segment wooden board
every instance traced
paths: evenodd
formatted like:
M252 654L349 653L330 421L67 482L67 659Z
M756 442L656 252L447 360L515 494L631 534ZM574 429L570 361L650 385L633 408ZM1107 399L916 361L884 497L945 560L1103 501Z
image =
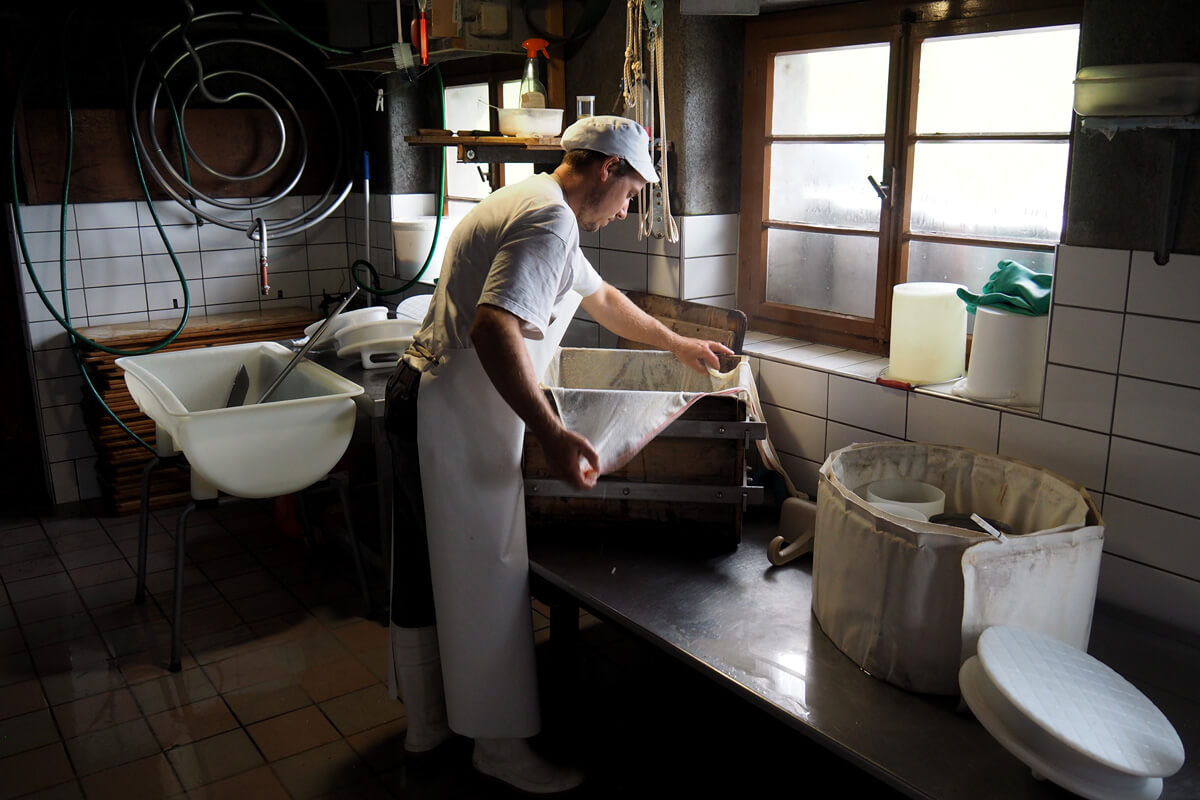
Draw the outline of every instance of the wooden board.
M635 291L624 292L637 306L672 330L682 335L717 341L729 347L736 353L742 352L747 323L746 315L741 311ZM619 337L618 346L625 349L646 349L646 345Z

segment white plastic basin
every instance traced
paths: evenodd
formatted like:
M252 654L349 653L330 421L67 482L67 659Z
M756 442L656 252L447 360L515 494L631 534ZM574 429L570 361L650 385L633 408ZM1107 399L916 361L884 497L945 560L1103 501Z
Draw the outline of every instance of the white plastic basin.
M263 405L255 402L292 358L292 351L276 342L258 342L117 358L137 407L157 423L160 455L181 450L193 470L192 493L195 499L215 498L217 490L243 498L273 497L297 492L325 477L345 452L354 429L356 412L355 399L364 388L311 361L301 361ZM243 364L250 380L244 406L225 408L234 376Z
M417 320L396 318L369 321L341 328L336 336L337 356L342 359L358 355L364 369L388 367L396 364L406 349L411 345L414 336L423 324Z

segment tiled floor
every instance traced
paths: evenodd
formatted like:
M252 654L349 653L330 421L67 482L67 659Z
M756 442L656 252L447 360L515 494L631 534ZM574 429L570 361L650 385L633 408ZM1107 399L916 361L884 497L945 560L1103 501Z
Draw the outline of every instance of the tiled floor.
M428 760L412 761L403 757L404 707L387 696L387 633L380 621L366 619L351 568L337 549L319 542L311 548L280 531L272 502L238 503L192 514L189 526L182 672L168 672L175 508L152 515L147 603L133 604L137 519L87 515L0 518L0 798L123 798L508 797L511 792L476 776L469 766L470 742L456 739ZM747 797L775 784L781 772L801 783L814 770L877 798L891 792L690 671L605 624L588 618L571 662L548 664L548 648L538 645L545 729L534 742L547 754L582 766L590 778L576 796L598 797L691 789L706 797L721 787ZM532 604L539 641L547 639L548 621L536 601Z

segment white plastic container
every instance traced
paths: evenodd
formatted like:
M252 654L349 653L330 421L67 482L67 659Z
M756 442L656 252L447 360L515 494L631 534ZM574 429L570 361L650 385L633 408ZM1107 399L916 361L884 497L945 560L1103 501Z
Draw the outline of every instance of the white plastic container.
M344 311L331 319L317 341L312 344L314 348L333 342L340 329L372 320L387 319L387 308L383 306L370 306L349 311ZM308 325L304 330L305 337L310 337L316 334L326 320L322 319Z
M546 108L514 108L514 109L498 109L498 119L500 132L505 135L525 138L558 136L562 130L563 109Z
M1085 67L1078 71L1074 84L1074 110L1081 116L1186 116L1200 112L1200 63L1156 63Z
M212 499L220 491L242 498L267 498L294 493L325 477L346 451L355 426L356 398L364 388L311 361L301 360L265 403L254 402L291 361L293 351L272 341L146 354L116 359L136 405L157 424L157 446L160 456L182 451L191 466L193 499ZM243 364L249 374L246 405L224 408L236 373Z
M980 305L977 309L971 356L966 378L956 383L951 390L954 394L985 402L1018 406L1040 406L1042 393L1049 322L1049 315L1029 316Z
M358 356L364 369L382 368L395 365L410 344L421 323L411 319L384 319L370 321L344 328L337 335L337 357L344 358Z
M888 377L912 384L930 384L946 382L963 376L965 364L967 318L965 305L955 292L962 285L942 282L915 282L896 285L893 289L892 317Z
M424 264L434 240L436 217L423 217L418 219L393 221L391 225L393 239L394 271L395 277L407 280L415 276ZM440 274L446 247L450 237L459 220L457 217L443 217L437 235L437 243L428 267L420 278L421 283L432 284Z

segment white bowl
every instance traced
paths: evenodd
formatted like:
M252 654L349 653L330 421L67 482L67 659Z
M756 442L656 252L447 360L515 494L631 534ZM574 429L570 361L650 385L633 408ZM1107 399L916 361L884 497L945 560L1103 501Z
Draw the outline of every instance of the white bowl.
M338 332L336 339L338 358L347 358L358 355L365 369L385 367L394 365L411 343L414 335L419 330L422 323L411 319L384 319L370 321L346 327Z
M923 522L928 522L929 518L923 513L909 505L899 503L879 502L871 502L872 506L877 509L903 518Z
M372 320L386 319L388 311L385 306L369 306L349 311L345 311L329 320L329 324L321 334L319 339L313 343L313 347L329 343L341 329L364 322ZM311 324L304 329L305 336L312 337L326 320L322 319Z
M500 132L505 135L523 137L551 137L559 135L562 130L563 109L516 108L516 109L498 109Z
M865 487L866 498L871 504L884 503L905 507L921 514L927 519L944 512L945 494L940 488L920 481L905 479L889 479L872 482Z

